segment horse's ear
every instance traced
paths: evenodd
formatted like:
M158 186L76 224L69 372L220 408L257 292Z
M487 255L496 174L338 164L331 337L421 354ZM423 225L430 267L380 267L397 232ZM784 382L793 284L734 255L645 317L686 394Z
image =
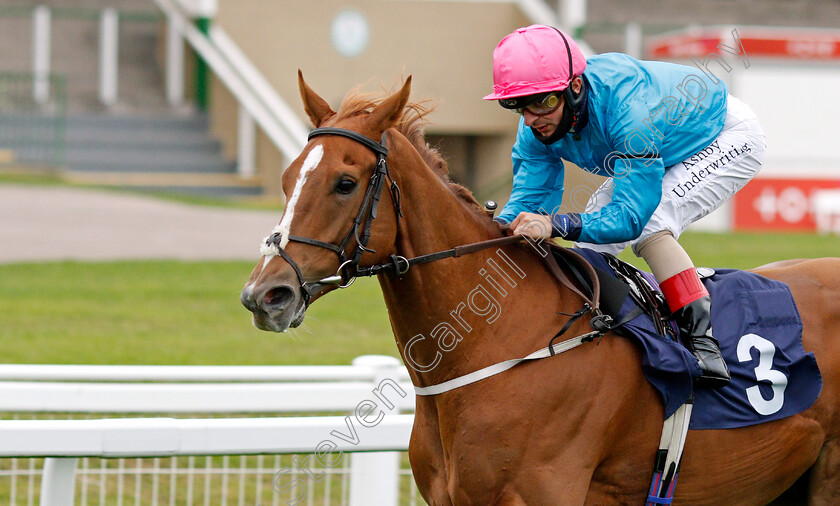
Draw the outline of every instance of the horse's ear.
M400 118L403 110L409 99L412 77L409 75L400 91L389 97L383 101L371 111L367 119L368 123L372 129L381 132L393 126Z
M301 71L299 68L298 73L299 88L304 108L306 113L316 128L320 126L324 121L335 114L327 102L314 92L305 82Z

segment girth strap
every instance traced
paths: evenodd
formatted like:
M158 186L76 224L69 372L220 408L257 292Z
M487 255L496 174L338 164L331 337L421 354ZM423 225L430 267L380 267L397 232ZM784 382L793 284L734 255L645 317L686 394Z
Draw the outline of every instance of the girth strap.
M505 371L523 362L536 360L551 357L577 347L602 336L606 333L628 322L643 312L637 307L622 319L610 325L605 325L592 331L563 341L556 344L552 342L571 325L568 325L551 339L549 345L521 358L508 360L494 364L478 370L437 384L424 387L415 387L415 394L423 396L436 395L480 381ZM580 312L580 315L591 310L586 303Z

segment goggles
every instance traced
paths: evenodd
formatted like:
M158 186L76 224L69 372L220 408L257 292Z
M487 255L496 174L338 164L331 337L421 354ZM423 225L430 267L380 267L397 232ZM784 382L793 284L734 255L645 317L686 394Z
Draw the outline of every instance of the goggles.
M542 116L550 114L557 110L561 104L561 92L551 92L547 94L538 96L520 97L514 99L502 100L499 101L502 106L521 115L527 110L530 113L537 116Z

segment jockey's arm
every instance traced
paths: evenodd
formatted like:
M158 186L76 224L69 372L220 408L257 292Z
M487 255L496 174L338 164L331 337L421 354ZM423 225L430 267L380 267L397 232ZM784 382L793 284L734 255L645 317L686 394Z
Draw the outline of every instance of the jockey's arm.
M655 135L643 133L639 128L651 114L651 104L640 93L615 104L615 112L610 117L607 127L607 139L614 151L607 155L602 164L602 169L611 174L614 185L611 201L598 210L580 215L580 236L577 241L601 244L618 243L638 238L662 199L662 182L665 171L664 161L661 157L662 139Z

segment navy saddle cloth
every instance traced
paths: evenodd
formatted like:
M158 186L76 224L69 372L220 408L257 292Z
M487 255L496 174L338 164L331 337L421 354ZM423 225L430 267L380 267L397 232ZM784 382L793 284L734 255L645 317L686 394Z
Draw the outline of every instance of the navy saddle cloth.
M693 378L701 374L696 360L684 346L658 334L650 317L645 314L639 315L618 329L619 333L634 340L643 350L642 367L648 380L663 397L666 418L694 394L695 401L690 429L720 429L747 426L787 417L808 409L815 401L822 387L822 379L814 356L802 348L802 322L789 288L786 284L753 273L730 269L721 269L703 281L712 298L711 313L713 331L732 375L732 383L721 389L694 388ZM578 248L573 250L585 257L594 267L615 274L601 254L591 250ZM616 319L622 318L635 308L635 302L628 296L622 305Z

